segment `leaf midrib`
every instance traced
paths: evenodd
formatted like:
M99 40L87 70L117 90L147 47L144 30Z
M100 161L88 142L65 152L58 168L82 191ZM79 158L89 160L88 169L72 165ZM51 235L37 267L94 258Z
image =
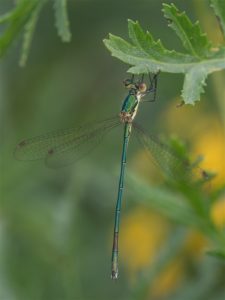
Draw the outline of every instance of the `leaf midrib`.
M183 66L185 67L185 71L186 71L191 68L198 67L201 65L204 67L208 67L206 69L210 68L210 66L214 68L212 69L215 69L215 64L221 64L219 69L223 69L225 66L225 56L224 58L216 59L209 59L205 60L205 59L200 61L196 61L192 63L181 63L163 62L164 61L154 59L150 57L148 58L143 58L129 54L127 56L142 61L140 60L145 60L146 62L151 61L161 65L165 65L169 66L172 65L180 67ZM124 56L124 54L121 50L117 50L113 49L113 52L119 52L123 54ZM172 70L171 71L172 73Z

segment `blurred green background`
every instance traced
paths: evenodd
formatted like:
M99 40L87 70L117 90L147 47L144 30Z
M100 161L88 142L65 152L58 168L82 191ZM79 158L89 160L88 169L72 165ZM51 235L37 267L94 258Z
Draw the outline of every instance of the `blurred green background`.
M127 66L110 56L102 41L109 32L127 38L127 19L139 20L143 28L150 30L156 38L160 38L168 48L183 51L178 39L167 26L162 11L162 2L169 3L171 1L151 0L96 1L82 0L72 0L67 3L73 41L63 44L57 36L51 2L41 13L26 68L19 68L18 63L20 40L16 41L2 61L0 67L1 169L0 246L0 300L62 300L117 299L121 300L136 299L204 299L225 300L224 280L225 276L224 265L215 259L204 255L204 249L208 247L208 242L199 233L187 230L136 202L135 193L129 193L129 182L125 187L120 243L120 278L114 283L110 278L112 236L121 151L122 128L116 129L107 136L98 148L78 163L65 168L54 170L46 168L43 162L19 162L14 159L13 151L17 142L24 138L38 135L52 130L71 127L116 115L126 94L121 81L126 77ZM205 155L205 166L220 173L210 188L216 189L225 183L224 138L224 104L225 96L224 73L210 75L205 94L195 107L187 106L177 110L183 75L160 73L156 103L145 103L138 116L139 122L152 133L167 135L174 134L188 141L193 153ZM199 19L202 27L215 44L223 40L208 1L198 0L189 1L173 0L180 10L185 10L193 21ZM149 177L153 172L140 146L132 138L129 149L127 171L149 180L149 184L155 183ZM225 223L225 206L222 198L220 207L213 212L215 223ZM13 1L0 0L0 14L12 8ZM155 257L161 250L165 251L160 265ZM137 239L135 244L131 243L134 235ZM149 277L142 275L152 271ZM145 283L145 293L141 292Z

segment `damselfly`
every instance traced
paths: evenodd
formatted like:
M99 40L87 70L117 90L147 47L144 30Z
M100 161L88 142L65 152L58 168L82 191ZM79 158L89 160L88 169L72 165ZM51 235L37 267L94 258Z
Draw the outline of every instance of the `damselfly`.
M124 125L122 153L119 182L117 199L115 213L115 219L112 253L112 258L111 279L118 279L118 243L120 220L120 216L122 201L122 196L124 185L124 178L127 155L128 144L132 129L134 129L138 137L146 149L150 151L154 159L166 173L178 178L183 177L184 172L187 168L186 162L179 158L167 147L161 143L154 137L146 134L134 120L136 116L140 103L146 101L155 101L158 73L149 77L149 86L144 81L144 75L139 79L135 80L133 76L123 82L128 91L128 95L123 102L119 115L99 122L85 125L78 128L73 128L49 133L39 136L21 141L17 146L15 150L15 157L20 160L33 160L44 159L47 166L54 167L58 167L66 165L76 161L91 151L109 131L120 124ZM152 99L148 99L144 96L153 95Z

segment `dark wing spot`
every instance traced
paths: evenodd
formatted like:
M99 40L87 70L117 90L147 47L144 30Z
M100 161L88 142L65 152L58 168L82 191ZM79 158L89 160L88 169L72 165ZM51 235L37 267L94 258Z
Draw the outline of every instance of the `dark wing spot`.
M48 155L52 155L54 152L55 151L51 148L49 149L48 150Z
M18 145L18 147L22 147L26 145L26 141L25 140L21 141Z

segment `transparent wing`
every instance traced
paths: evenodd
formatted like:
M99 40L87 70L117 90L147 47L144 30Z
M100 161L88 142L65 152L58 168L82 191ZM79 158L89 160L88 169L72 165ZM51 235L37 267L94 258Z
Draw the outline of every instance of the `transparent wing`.
M188 161L177 156L169 147L162 143L155 137L149 134L145 133L143 129L136 123L134 123L133 126L135 130L138 139L148 151L151 155L154 161L162 170L165 174L171 178L177 180L175 181L190 182L193 178L197 179L199 176L203 177L207 175L201 168L197 167L193 168L193 166Z
M84 125L77 128L73 128L51 132L43 135L21 141L17 146L15 150L15 155L16 159L21 160L35 160L44 159L47 166L52 167L59 167L67 165L74 162L78 160L89 153L95 146L97 146L105 134L110 130L120 124L120 121L118 116L112 118L97 122Z

